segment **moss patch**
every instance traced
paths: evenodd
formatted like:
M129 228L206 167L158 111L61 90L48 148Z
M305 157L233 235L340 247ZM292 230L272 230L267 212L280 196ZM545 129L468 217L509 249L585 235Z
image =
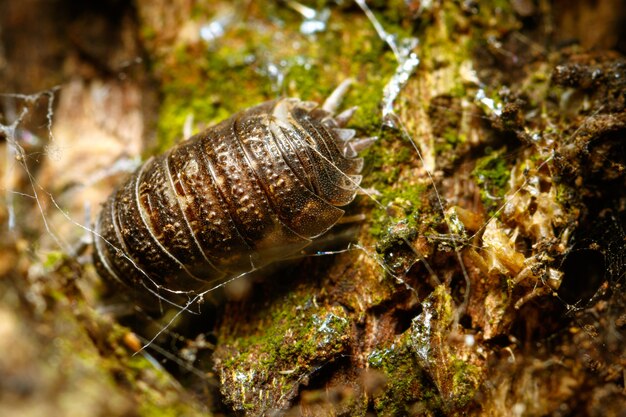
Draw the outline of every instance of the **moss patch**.
M474 169L472 175L480 189L481 200L489 215L493 215L498 208L503 204L504 197L508 190L508 183L510 179L510 166L508 162L504 157L507 148L503 148L497 151L486 150L487 155L477 161Z
M258 315L245 325L228 333L220 335L220 346L215 353L216 368L220 373L223 393L235 409L258 413L263 413L273 406L284 404L298 393L300 385L306 381L310 375L330 362L346 349L351 322L341 307L317 306L316 301L305 293L296 291L289 294L281 301L256 311ZM265 390L268 385L272 387L271 393Z

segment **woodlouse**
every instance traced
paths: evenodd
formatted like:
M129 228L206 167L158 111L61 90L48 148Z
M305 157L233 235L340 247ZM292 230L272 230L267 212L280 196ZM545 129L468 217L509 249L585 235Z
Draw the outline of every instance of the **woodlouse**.
M238 113L226 120L184 141L163 154L149 159L108 198L96 222L94 260L96 268L101 275L125 284L178 291L197 291L216 280L237 275L284 258L302 249L336 223L344 212L340 207L353 201L360 181L363 161L356 153L376 138L355 139L355 130L343 128L354 112L354 108L334 116L334 109L347 88L344 82L320 108L316 103L287 98L266 102Z

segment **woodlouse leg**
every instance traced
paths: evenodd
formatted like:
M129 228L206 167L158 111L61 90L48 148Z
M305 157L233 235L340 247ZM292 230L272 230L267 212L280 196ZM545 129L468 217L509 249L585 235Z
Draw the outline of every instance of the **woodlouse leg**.
M349 78L340 83L339 85L329 96L325 101L321 109L333 115L337 110L343 98L344 97L353 81L353 79Z
M351 147L358 153L359 152L368 148L378 140L378 136L372 136L374 137L357 138L349 142Z
M345 142L346 142L354 138L356 131L353 129L345 129L336 128L334 131L339 139Z
M346 110L335 116L329 116L322 119L322 123L326 126L333 129L336 137L344 143L342 150L344 157L351 158L356 158L359 152L370 147L373 143L377 141L378 137L355 138L356 131L352 129L342 129L349 121L359 107L355 106ZM353 80L351 79L346 79L333 91L321 107L322 110L332 115L335 113Z
M345 142L342 150L344 157L349 158L356 158L358 155L358 153L370 147L374 143L379 139L375 136L373 137L357 138L351 139ZM340 130L336 129L335 131Z
M336 123L339 127L343 127L347 124L354 114L358 108L358 106L355 106L345 110L336 116L335 115L334 119Z

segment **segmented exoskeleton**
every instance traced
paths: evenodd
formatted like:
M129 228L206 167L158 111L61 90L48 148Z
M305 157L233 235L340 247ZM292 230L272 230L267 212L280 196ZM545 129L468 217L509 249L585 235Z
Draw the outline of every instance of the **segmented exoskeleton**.
M316 103L287 98L267 102L243 111L179 144L168 151L147 161L106 201L95 226L95 265L100 274L129 285L158 286L174 290L197 290L218 279L234 276L284 258L300 250L336 223L344 212L339 207L353 201L360 181L363 161L356 153L374 139L354 139L354 130L342 128L355 110L351 109L336 116L332 115L338 97L331 97L320 109Z

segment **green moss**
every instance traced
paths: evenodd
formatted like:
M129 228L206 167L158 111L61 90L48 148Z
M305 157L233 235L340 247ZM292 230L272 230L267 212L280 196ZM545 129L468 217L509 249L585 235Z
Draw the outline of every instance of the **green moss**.
M367 2L368 6L372 9L375 14L387 31L394 31L391 33L396 33L400 32L399 35L407 35L403 32L411 30L409 15L410 11L407 2L403 0L374 0Z
M37 351L25 351L25 355L37 353L32 359L32 371L37 372L41 392L52 392L58 400L56 410L59 415L77 415L90 412L95 408L113 415L134 415L135 405L151 409L145 413L140 411L139 415L165 416L182 415L190 416L206 415L199 410L201 406L191 398L189 402L181 404L180 398L185 395L172 376L142 355L133 355L123 342L130 331L94 309L73 286L73 279L78 270L75 264L71 273L59 268L49 273L50 279L41 282L41 287L37 290L46 296L46 309L33 316L36 320L29 323L32 328L41 327L46 332L24 333L32 343L41 344Z
M248 45L228 45L213 51L200 53L196 50L181 46L176 49L171 62L163 63L162 74L164 81L162 88L162 102L158 126L159 144L148 151L151 153L160 152L182 139L183 125L191 115L199 128L214 124L239 110L267 99L267 92L263 88L267 85L261 82L262 77L253 66L245 64L250 52ZM232 72L239 73L239 82L233 82Z
M59 251L50 251L45 254L45 258L42 262L44 269L50 271L54 269L62 260L66 258L66 256L63 252Z
M425 379L425 374L417 362L415 357L406 343L406 339L405 338L386 348L375 349L368 357L369 368L381 371L386 378L386 385L383 391L373 398L375 409L378 415L393 416L403 416L411 414L411 406L416 403L426 401L430 397L428 383Z
M375 197L377 202L372 209L369 231L372 237L377 240L384 239L390 226L402 221L405 228L414 229L418 221L421 222L425 211L429 211L424 207L424 198L429 187L422 183L418 184L414 183L415 178L402 178L406 168L416 162L416 155L411 145L405 142L399 141L396 132L389 130L383 130L377 144L364 153L366 164L366 171L364 175L364 186L375 189L379 196Z
M480 189L481 200L489 215L493 215L497 209L502 204L502 200L508 190L508 184L510 177L510 167L508 161L503 157L506 152L506 147L496 151L492 151L488 148L486 156L478 160L472 173L472 175Z
M450 345L449 341L455 314L455 307L446 285L439 285L427 299L422 302L423 312L413 320L410 335L412 349L418 359L418 363L424 368L437 388L438 403L445 412L450 413L456 410L463 410L473 399L483 377L481 368L460 357L459 351Z
M417 410L429 410L433 413L442 412L453 412L467 406L473 398L482 376L479 367L457 357L449 345L449 336L454 316L454 306L445 284L437 287L422 304L423 312L414 319L410 330L406 332L392 344L386 347L380 347L372 352L367 359L370 368L382 372L387 378L387 385L381 394L374 397L374 407L380 415L400 416L413 414Z
M288 90L286 95L306 98L311 100L322 101L330 92L329 87L323 88L320 84L319 80L323 79L322 69L319 64L308 62L304 62L298 59L302 57L296 57L287 60L285 79L285 85Z
M259 313L262 319L239 331L223 335L222 342L236 350L237 354L231 356L225 364L225 368L245 373L252 371L263 374L273 374L285 384L291 386L304 372L308 372L318 360L331 357L345 347L347 330L350 322L341 308L315 308L315 302L309 295L300 295L296 292L290 294L281 302L273 303L270 309ZM289 369L290 372L283 374L275 374L278 369Z
M266 397L268 384L272 387L272 395L281 397L291 395L300 383L323 364L329 362L346 349L351 322L342 306L318 306L308 287L302 286L288 294L279 302L274 302L262 308L253 309L256 314L238 328L231 329L219 335L221 350L216 351L216 357L220 358L219 370L224 388L236 409L245 409L260 412Z
M250 365L251 358L267 370L278 365L299 363L306 365L307 361L315 357L323 352L330 353L341 349L345 340L342 337L349 322L342 311L333 309L321 315L315 314L298 314L296 310L299 304L292 304L296 297L289 297L285 304L277 303L272 306L272 310L264 312L269 316L261 331L239 336L228 340L224 340L225 344L230 342L241 354L232 358L229 366ZM304 304L311 304L310 300Z
M140 35L143 40L147 42L153 41L156 37L157 36L157 32L155 28L148 26L142 26L141 28Z
M367 174L365 180L368 186L372 186L382 193L379 188L385 188L398 182L400 172L400 168L416 156L410 145L398 141L397 136L392 132L384 129L379 137L378 143L363 154L367 162Z
M405 188L388 190L379 200L381 206L377 206L372 212L372 222L370 228L370 232L374 238L378 239L383 237L386 233L390 225L395 224L402 220L405 227L413 230L420 219L420 209L422 205L422 195L426 188L423 184Z
M437 103L422 103L427 107L434 104L433 110L429 112L431 129L436 126L434 149L438 167L449 167L468 149L466 144L469 130L475 128L471 124L463 123L463 107L457 98L466 96L471 85L460 75L463 66L471 60L473 48L471 44L489 24L472 26L474 33L462 29L470 25L465 14L459 10L460 5L453 2L447 2L440 6L434 6L433 12L440 13L444 17L435 19L433 25L421 27L419 53L422 63L418 71L429 71L429 76L417 76L417 78L436 78L439 91L438 97L448 97L447 101L437 107ZM400 142L398 132L383 131L379 146L372 148L372 156L366 153L369 172L365 174L366 186L374 188L383 195L379 199L384 206L391 205L390 209L375 208L372 216L374 220L370 232L375 239L383 238L389 226L402 220L410 227L427 219L432 225L436 224L436 218L432 216L433 211L424 201L426 187L413 185L411 177L407 178L406 170L418 164L416 155L410 144ZM498 172L499 166L487 164L484 169L488 175L485 179L492 182L492 176L503 172ZM492 19L497 11L487 3L483 16L477 16L478 19ZM415 97L409 96L397 101L398 106L417 106ZM408 207L406 202L410 202L412 208ZM412 157L416 162L409 162Z
M464 360L456 358L452 362L453 373L452 382L453 382L452 389L453 397L451 407L456 408L461 408L466 406L473 400L482 377L482 373L479 367L475 366Z
M457 130L451 129L447 129L444 133L443 137L445 140L446 144L452 148L456 147L456 146L465 142L466 138L464 134L460 134Z
M192 115L198 131L243 109L280 95L294 96L309 100L323 101L336 86L346 78L351 77L357 81L344 102L345 107L358 104L359 108L351 124L366 135L374 135L381 124L379 105L382 95L382 88L394 71L397 64L393 55L372 29L371 24L362 14L339 14L333 18L348 20L352 31L337 33L334 25L318 35L320 39L315 40L299 33L300 16L288 8L280 7L285 19L279 31L285 36L294 37L294 42L281 44L281 49L275 49L273 45L277 32L263 31L253 25L238 25L230 29L229 35L209 48L204 45L190 46L181 44L171 53L155 62L155 73L160 76L162 104L157 129L158 143L148 149L147 154L160 152L182 139L182 131L186 120ZM267 68L275 68L284 78L281 83ZM339 27L343 22L335 21Z
M180 402L177 404L170 405L168 406L154 402L140 402L138 405L138 410L139 416L152 417L173 417L195 415L209 416L213 414L205 413L201 414L197 411L190 410L188 406L184 402Z

